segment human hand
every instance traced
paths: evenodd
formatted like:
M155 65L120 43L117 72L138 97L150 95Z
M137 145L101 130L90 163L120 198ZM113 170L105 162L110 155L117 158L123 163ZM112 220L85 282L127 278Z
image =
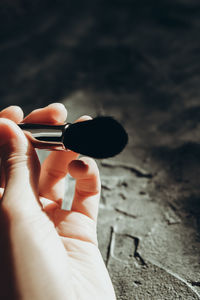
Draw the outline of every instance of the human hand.
M35 110L24 119L22 110L18 107L12 106L0 112L0 155L1 159L0 218L0 280L1 284L0 293L0 299L57 300L82 300L115 299L115 294L107 271L97 245L96 226L100 193L100 180L97 165L93 159L85 157L78 159L78 154L71 151L59 151L51 152L41 166L35 150L16 123L24 122L35 123L62 124L66 120L67 114L66 110L62 104L54 103L42 109ZM64 195L64 179L68 172L76 181L73 203L70 211L61 210L61 205ZM90 117L84 116L77 121L83 121Z

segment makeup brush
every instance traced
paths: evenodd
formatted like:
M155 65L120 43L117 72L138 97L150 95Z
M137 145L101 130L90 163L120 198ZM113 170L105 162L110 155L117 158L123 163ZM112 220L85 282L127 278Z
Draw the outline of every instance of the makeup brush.
M51 125L27 123L17 124L27 135L35 148L54 150L71 150L78 153L95 158L106 158L114 156L121 152L128 142L128 135L120 123L111 117L105 116L101 116L90 120L74 123L68 123L61 125Z

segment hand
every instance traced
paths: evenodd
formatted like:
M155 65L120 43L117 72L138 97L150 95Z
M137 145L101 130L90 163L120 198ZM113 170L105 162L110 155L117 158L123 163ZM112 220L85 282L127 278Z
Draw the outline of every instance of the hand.
M78 159L78 154L71 151L67 152L63 151L51 152L41 166L35 150L30 143L23 132L15 123L25 122L55 124L62 124L66 120L67 112L62 104L55 103L43 108L32 111L24 120L22 111L19 107L11 106L0 112L0 151L1 163L0 214L0 280L1 284L0 293L0 299L54 300L91 300L105 299L114 300L115 296L111 281L97 245L96 226L100 193L100 181L98 169L94 160L86 157ZM61 205L64 195L64 178L68 172L76 179L76 185L72 207L70 211L61 210ZM77 121L83 121L90 117L84 116Z

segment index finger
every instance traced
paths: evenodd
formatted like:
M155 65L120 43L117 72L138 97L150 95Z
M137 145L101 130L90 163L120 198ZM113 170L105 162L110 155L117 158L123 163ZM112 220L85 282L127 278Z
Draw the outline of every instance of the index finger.
M43 108L41 108L34 110L28 115L24 118L23 122L26 123L33 123L52 124L63 124L67 117L67 111L65 107L62 103L53 103Z

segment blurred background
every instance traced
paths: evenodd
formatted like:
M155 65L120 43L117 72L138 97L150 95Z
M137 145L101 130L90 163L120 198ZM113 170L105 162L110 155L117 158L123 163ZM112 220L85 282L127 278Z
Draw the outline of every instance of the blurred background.
M0 110L10 105L21 105L26 115L33 109L45 106L53 102L62 102L67 107L70 123L83 114L95 116L100 114L114 116L124 125L129 135L129 143L125 150L115 158L98 161L102 179L102 196L100 207L98 226L99 246L113 281L118 299L200 299L200 253L200 153L200 4L198 0L140 0L96 0L50 1L1 0L0 8Z

